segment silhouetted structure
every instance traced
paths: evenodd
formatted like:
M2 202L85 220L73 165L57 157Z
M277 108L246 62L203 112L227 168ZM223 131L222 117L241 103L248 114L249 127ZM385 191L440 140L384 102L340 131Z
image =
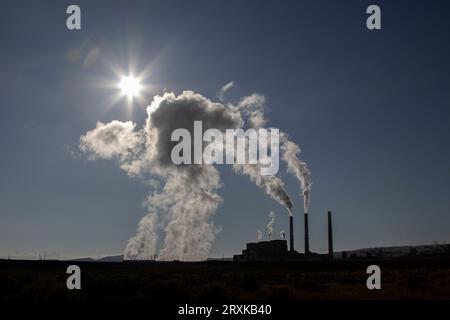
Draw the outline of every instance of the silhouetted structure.
M305 213L304 216L304 237L305 241L304 245L305 247L304 252L305 254L309 254L310 253L309 246L309 234L308 217L308 213Z
M294 236L293 221L293 217L291 214L289 218L290 224L290 251L293 252L294 252Z
M328 212L328 238L329 250L327 254L320 254L314 253L309 250L309 238L308 213L304 213L305 233L305 253L303 254L294 250L294 244L293 216L289 217L290 238L289 241L289 251L286 240L281 240L263 241L255 243L247 243L246 249L242 250L242 254L233 256L233 261L272 261L295 260L308 260L327 259L333 256L333 243L331 219L331 212Z
M247 243L247 246L245 250L243 250L241 255L234 255L233 260L236 261L279 261L286 260L288 256L287 241L285 240L274 240L270 241L263 241L255 243Z
M330 259L333 259L333 241L332 224L332 220L331 211L328 211L328 254Z

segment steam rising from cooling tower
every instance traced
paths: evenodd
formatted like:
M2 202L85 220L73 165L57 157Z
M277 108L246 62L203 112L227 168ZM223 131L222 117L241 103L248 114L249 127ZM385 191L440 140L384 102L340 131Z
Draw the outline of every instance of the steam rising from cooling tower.
M262 241L263 239L263 234L261 230L258 230L257 233L257 241Z
M138 130L135 123L115 120L109 123L98 122L96 127L80 137L80 150L87 154L89 160L102 159L115 159L121 168L131 177L144 180L151 189L146 202L148 212L139 223L136 235L128 241L124 255L125 259L147 259L157 254L160 260L200 260L207 257L216 234L221 230L213 224L214 213L222 201L217 192L221 185L220 172L212 165L174 165L171 160L171 151L176 142L171 142L170 135L175 129L185 128L193 135L193 121L202 121L203 129L215 128L223 132L227 129L252 128L263 128L267 123L264 113L265 97L255 94L242 98L236 105L214 102L200 94L184 90L180 95L165 93L161 96L155 96L147 109L147 116L144 127ZM285 189L283 181L277 176L261 176L261 165L235 164L232 169L237 173L247 176L270 197L285 207L292 214L292 202ZM304 163L298 157L300 150L284 133L281 140L282 159L287 163L288 171L296 176L301 183L306 207L309 203L310 182L309 171ZM164 234L164 239L160 244L158 234Z

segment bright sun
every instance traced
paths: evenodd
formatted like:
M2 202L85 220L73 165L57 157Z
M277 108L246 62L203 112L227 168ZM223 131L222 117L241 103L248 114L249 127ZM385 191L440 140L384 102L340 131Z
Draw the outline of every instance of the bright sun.
M142 88L142 86L138 78L137 78L133 76L126 76L122 77L120 82L119 85L120 90L121 88L121 93L129 98L131 98L135 97L139 95Z

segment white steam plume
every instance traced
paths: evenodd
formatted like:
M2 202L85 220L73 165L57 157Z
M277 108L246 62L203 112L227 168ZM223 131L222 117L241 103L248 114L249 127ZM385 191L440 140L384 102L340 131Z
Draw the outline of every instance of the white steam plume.
M204 130L215 128L223 131L230 128L238 128L242 126L242 119L240 113L219 103L215 103L204 97L191 91L185 91L177 96L172 93L166 93L162 96L155 96L153 101L147 108L147 120L144 128L136 132L134 123L116 121L106 124L98 123L96 128L88 132L80 138L80 149L88 154L89 159L106 158L104 159L116 158L119 162L120 167L132 176L146 177L146 175L159 178L164 184L162 191L152 193L148 199L149 215L145 216L139 224L136 236L129 240L124 254L127 259L147 259L154 255L157 242L157 229L162 227L166 235L158 257L163 260L199 260L207 257L213 240L218 230L212 222L212 217L222 199L217 193L220 183L219 173L213 165L174 165L171 160L171 151L176 142L171 141L170 136L175 129L186 128L193 134L193 120L202 120ZM155 225L158 220L161 225Z
M171 141L170 136L175 129L184 128L193 133L194 121L202 121L203 130L214 128L223 132L227 129L240 129L245 127L260 128L267 123L264 114L265 97L255 94L242 98L236 106L216 103L193 91L184 91L178 96L173 93L165 93L161 96L155 96L147 109L147 117L145 125L142 129L137 129L134 123L115 120L106 124L99 122L95 128L80 137L80 150L86 153L89 159L116 159L121 168L131 176L146 180L153 188L147 200L148 214L143 217L137 228L137 234L128 241L124 255L126 259L152 259L157 255L160 260L200 260L208 256L212 242L219 229L214 226L212 219L217 208L223 199L216 193L221 184L219 173L213 165L174 165L171 160L171 151L176 142ZM233 165L234 172L246 175L270 197L286 207L291 214L292 202L285 190L283 181L277 176L261 176L261 164L254 165ZM293 172L292 166L298 164L290 158L297 154L292 146L281 141L285 148L283 159L288 162L288 169ZM163 184L161 188L156 188L155 178ZM161 231L164 235L163 240L159 243L158 235Z
M248 165L234 164L233 168L235 172L240 174L247 175L250 179L253 182L259 187L264 190L264 192L277 202L286 207L290 215L292 214L292 202L290 198L286 192L284 188L284 184L282 180L276 176L265 176L261 175L261 165L257 164L253 165Z
M262 231L261 230L257 230L257 241L262 241L263 237Z
M273 232L273 228L275 221L275 213L272 211L270 211L269 216L270 219L266 227L268 232L268 240L270 240L272 236Z
M124 260L133 260L138 257L142 260L151 260L155 259L156 255L156 249L157 239L155 235L155 230L157 219L157 214L149 213L140 220L138 227L137 234L128 241L125 251L124 256Z
M244 165L236 164L232 167L236 173L247 175L256 185L264 190L264 192L277 202L286 207L290 215L292 214L292 207L293 205L291 199L285 190L284 182L278 177L274 175L261 175L261 164L256 164L252 165L248 164ZM256 129L260 128L266 124L267 122L264 115L264 109L265 97L257 94L252 94L252 95L244 97L240 100L236 108L242 113L248 125L248 127Z
M290 140L289 139L286 134L281 134L281 147L282 158L287 164L288 172L295 176L300 183L301 188L303 193L304 203L304 211L306 214L309 210L311 189L312 184L311 179L311 175L306 163L299 159L299 155L301 151L298 145Z
M282 155L282 159L286 162L288 168L288 172L295 176L300 183L303 194L304 202L304 211L308 212L310 202L311 184L312 186L310 172L305 162L299 159L300 150L299 146L289 139L288 135L280 131L280 146ZM265 101L265 97L257 94L252 94L252 95L242 98L237 106L242 111L243 115L247 117L246 121L250 127L257 128L264 127L267 123L264 111ZM284 184L279 187L284 190ZM290 207L292 209L292 203Z

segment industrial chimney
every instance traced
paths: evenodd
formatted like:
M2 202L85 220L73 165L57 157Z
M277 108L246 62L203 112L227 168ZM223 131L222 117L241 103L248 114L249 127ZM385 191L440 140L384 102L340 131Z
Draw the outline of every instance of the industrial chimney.
M308 213L305 213L304 216L304 226L305 246L305 254L309 254L310 253L309 248L309 236L308 219Z
M293 222L293 217L291 214L289 218L290 226L290 251L293 252L294 252L294 239Z
M333 259L333 240L332 223L332 215L331 211L328 211L328 254L330 259Z

